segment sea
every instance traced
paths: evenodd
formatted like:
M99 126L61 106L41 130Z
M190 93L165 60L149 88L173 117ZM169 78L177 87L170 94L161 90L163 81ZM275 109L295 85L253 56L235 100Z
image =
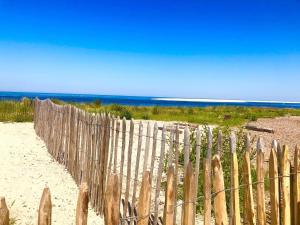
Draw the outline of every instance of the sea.
M26 92L8 92L0 91L0 100L20 100L25 97L32 99L36 98L36 97L42 100L47 99L56 99L68 102L75 102L86 103L93 102L97 100L101 100L101 104L107 105L108 104L116 104L134 106L155 106L178 107L202 107L225 106L252 107L282 108L300 108L300 102L269 101L258 101L236 100L217 99L213 99L199 98L200 99L184 98L161 97L139 96L132 96L110 95L79 94L55 93L48 93Z

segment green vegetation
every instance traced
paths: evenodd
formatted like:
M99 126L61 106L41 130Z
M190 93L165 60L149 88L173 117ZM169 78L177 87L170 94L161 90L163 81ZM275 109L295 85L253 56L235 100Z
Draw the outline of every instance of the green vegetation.
M222 153L221 151L222 156L221 160L223 171L224 177L224 181L225 189L230 188L231 174L231 164L230 141L230 128L226 127L221 129L223 134ZM204 164L204 159L206 158L208 142L207 135L207 127L201 138L201 149L200 166L198 183L197 206L197 213L203 212L204 202L204 170L202 169ZM237 142L236 145L236 149L239 165L239 185L244 183L242 174L243 168L242 170L244 160L243 159L246 148L246 140L245 135L242 129L239 129L236 133ZM194 166L195 165L196 157L196 136L195 132L192 132L190 137L191 141L191 147L190 158ZM218 130L214 128L213 133L213 140L212 155L215 155L217 152L217 142ZM181 143L181 152L179 160L179 164L182 171L184 164L184 147ZM183 197L183 186L178 184L178 191L177 195L181 200ZM251 167L252 175L252 181L256 181L256 175L255 162ZM240 200L240 205L243 205L244 190L242 187L239 192ZM225 202L230 202L230 191L225 191L227 201ZM256 151L252 151L250 155L251 160L254 160ZM251 139L252 145L254 140ZM266 182L267 187L268 182ZM268 187L265 189L268 190ZM226 206L229 207L229 204ZM240 207L241 209L244 207Z
M69 103L84 110L95 113L100 112L109 112L117 116L124 117L127 119L135 118L136 119L170 121L179 121L202 124L213 124L226 127L239 126L244 124L248 121L254 121L260 118L271 118L288 115L296 115L300 116L300 109L283 109L265 108L243 107L232 107L226 106L199 108L178 107L140 106L126 106L115 104L107 105L103 105L99 99L91 103ZM21 101L0 101L0 121L11 121L15 122L32 121L33 117L33 102L28 99L24 99ZM58 104L66 104L59 100L53 99L52 101Z
M288 115L296 115L300 116L300 109L283 109L265 108L243 107L234 107L224 106L200 108L176 107L168 107L150 106L146 107L142 106L124 106L115 104L109 105L100 105L93 103L84 103L86 104L72 103L82 109L92 112L110 112L121 117L140 119L149 120L172 121L181 121L202 124L213 124L223 126L229 126L229 127L242 125L249 121L255 121L259 118L271 118Z
M21 101L0 101L0 122L26 122L33 121L33 103L34 102L29 99L25 98Z
M224 177L224 181L226 198L226 202L229 203L230 201L230 191L229 191L231 183L231 163L230 140L230 135L231 129L228 127L221 127L220 129L222 132L222 144L221 161ZM200 166L198 182L197 207L197 213L203 213L204 207L204 169L203 171L204 159L206 158L208 142L207 135L208 129L209 128L205 127L201 137L200 152ZM243 213L244 195L244 186L240 184L246 183L242 175L243 171L244 154L246 150L246 135L243 129L241 127L235 132L237 141L236 144L236 151L238 160L239 170L239 184L241 185L239 191L240 205L241 213ZM191 145L190 160L194 166L196 162L196 134L193 130L190 135ZM256 165L256 152L253 148L250 153L251 169L252 182L257 182ZM212 157L217 153L217 145L218 133L219 129L213 129L213 134ZM180 145L180 150L179 161L180 171L183 171L184 165L184 147L182 142ZM183 184L178 185L177 195L179 199L183 199ZM265 176L265 190L269 192L270 186L270 181L268 177L269 176ZM252 146L256 140L252 137L250 145ZM164 189L166 188L166 181L162 184ZM167 162L165 162L165 173L167 170ZM228 210L229 211L230 204L227 204ZM252 187L255 189L256 184ZM215 198L214 197L213 193L211 198Z

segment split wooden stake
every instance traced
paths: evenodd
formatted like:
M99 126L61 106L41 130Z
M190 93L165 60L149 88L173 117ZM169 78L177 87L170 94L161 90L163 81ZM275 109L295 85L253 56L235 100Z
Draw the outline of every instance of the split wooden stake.
M50 191L48 187L44 188L40 203L38 215L38 225L51 225L52 213L52 207Z

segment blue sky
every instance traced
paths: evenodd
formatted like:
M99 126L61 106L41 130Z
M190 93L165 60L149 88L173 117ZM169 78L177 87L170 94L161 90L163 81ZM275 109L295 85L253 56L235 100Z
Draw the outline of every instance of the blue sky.
M155 1L75 1L36 1L0 0L0 91L27 91L134 95L186 97L261 100L282 100L299 101L300 65L300 1L253 0L249 1Z

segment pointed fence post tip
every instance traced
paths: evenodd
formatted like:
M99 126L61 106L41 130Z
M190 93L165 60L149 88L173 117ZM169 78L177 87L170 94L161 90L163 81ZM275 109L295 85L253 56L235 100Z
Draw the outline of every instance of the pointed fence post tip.
M52 207L51 196L50 191L48 187L44 188L40 203L39 210L38 221L38 225L51 225L52 215Z
M0 197L0 224L3 225L9 225L9 211L7 207L6 202L4 197Z
M221 166L220 160L220 156L216 154L216 155L213 156L212 161L212 165L213 171L216 167L218 170Z
M234 153L236 150L236 136L234 132L232 130L230 137L230 147L231 153Z
M272 149L276 150L274 151L277 152L277 141L274 139L272 142Z
M264 152L263 143L263 139L260 137L259 136L257 143L257 151L259 151Z

